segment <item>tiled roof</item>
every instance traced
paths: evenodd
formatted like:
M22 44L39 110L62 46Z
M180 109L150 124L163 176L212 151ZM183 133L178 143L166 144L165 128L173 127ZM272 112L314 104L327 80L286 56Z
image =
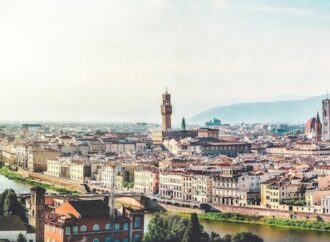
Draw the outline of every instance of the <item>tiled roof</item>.
M0 231L27 231L27 229L26 227L19 217L15 215L11 216L0 216Z
M80 200L76 201L69 201L68 203L83 217L89 217L104 216L108 216L109 214L109 208L107 204L103 201L101 200Z

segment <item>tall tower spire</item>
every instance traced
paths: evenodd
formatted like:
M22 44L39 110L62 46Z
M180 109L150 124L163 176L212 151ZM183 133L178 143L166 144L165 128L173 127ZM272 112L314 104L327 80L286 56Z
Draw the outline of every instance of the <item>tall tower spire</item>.
M171 98L171 94L169 94L167 89L166 87L166 91L162 96L162 103L161 107L162 121L162 130L165 131L171 129L171 119L172 111Z
M326 98L328 99L323 100L322 103L323 118L322 133L322 140L328 142L326 141L330 141L330 99Z

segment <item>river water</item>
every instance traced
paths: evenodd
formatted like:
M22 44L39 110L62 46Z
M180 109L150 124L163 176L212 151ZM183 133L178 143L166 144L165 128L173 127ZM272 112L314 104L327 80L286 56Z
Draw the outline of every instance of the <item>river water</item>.
M0 175L0 193L2 193L5 189L9 189L10 188L14 189L16 193L30 193L30 188L32 188L28 185L27 185L20 183L14 181L9 179L2 175Z
M226 234L233 234L239 232L252 232L264 238L264 242L330 242L330 233L290 229L274 227L263 225L257 225L238 223L215 221L202 220L200 221L204 228L208 232L215 232L220 234L223 236ZM14 189L18 193L30 193L30 186L12 181L1 175L0 176L0 193L4 191L5 189L10 188ZM152 219L153 215L152 213L147 213L145 217L145 227L146 231L150 220Z

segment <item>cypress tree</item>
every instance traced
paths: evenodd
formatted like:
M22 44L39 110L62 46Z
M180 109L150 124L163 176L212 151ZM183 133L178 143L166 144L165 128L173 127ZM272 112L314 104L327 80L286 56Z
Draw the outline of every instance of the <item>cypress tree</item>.
M182 130L186 130L186 122L184 117L183 116L181 124L181 128Z

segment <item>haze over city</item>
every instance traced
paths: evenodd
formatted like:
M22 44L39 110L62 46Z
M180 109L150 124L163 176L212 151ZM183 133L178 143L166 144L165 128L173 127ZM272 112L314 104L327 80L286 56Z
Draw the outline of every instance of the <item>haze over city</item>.
M36 0L32 1L16 0L1 0L0 5L0 28L2 33L0 40L0 74L1 86L0 90L1 120L129 121L160 122L159 115L160 95L167 87L173 95L174 120L179 120L184 116L189 117L212 107L244 101L263 101L301 98L324 94L330 87L330 52L329 43L330 1L269 1L181 0L129 0L125 1L87 0Z
M330 0L28 0L0 0L0 242L330 242Z

